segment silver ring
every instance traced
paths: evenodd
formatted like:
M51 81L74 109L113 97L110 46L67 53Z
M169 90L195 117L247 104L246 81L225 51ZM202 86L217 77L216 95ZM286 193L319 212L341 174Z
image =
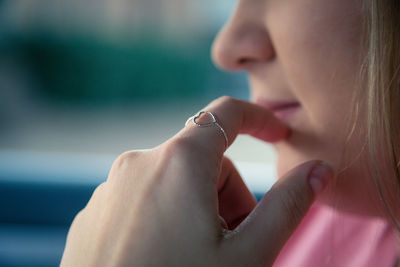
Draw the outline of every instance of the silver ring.
M228 142L229 143L227 135L225 131L222 127L217 121L215 116L211 112L207 111L200 111L200 112L193 116L188 118L188 119L185 124L186 127L191 120L196 126L201 127L209 127L214 125L223 133L225 141L225 150L228 146ZM211 122L203 123L198 123L197 121L202 114L208 114L210 115L212 119Z

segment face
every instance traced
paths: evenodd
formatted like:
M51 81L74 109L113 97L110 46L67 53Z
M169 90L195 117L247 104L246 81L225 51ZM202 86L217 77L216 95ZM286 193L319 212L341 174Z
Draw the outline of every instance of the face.
M358 75L360 67L362 27L363 23L362 4L360 0L240 0L234 14L216 38L212 52L214 61L220 68L231 71L243 70L247 72L251 90L251 100L272 110L276 116L285 121L292 128L292 135L286 140L275 144L278 155L278 175L280 176L302 162L314 159L327 160L339 169L343 158L342 150L346 147L354 155L350 156L356 158L362 145L355 139L345 146L349 116L353 104L352 97L358 85ZM341 183L336 194L340 194L344 202L351 202L358 210L356 198L365 202L367 187L362 172L363 160L356 160L351 167L341 173Z

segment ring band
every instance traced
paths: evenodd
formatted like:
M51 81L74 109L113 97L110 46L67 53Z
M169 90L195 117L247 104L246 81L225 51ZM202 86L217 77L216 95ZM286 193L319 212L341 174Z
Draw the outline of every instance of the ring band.
M185 124L185 127L191 120L196 126L201 127L207 127L215 125L221 131L224 136L225 142L225 150L228 146L228 142L229 143L227 135L225 131L219 123L218 123L214 114L209 111L200 111L199 113L191 117L189 117ZM200 123L197 121L200 117L202 114L206 114L210 115L212 119L211 122L204 123Z

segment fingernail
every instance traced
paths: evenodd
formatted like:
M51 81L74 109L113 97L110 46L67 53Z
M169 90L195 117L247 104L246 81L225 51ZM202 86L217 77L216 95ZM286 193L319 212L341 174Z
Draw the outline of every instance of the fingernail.
M312 189L315 194L318 194L324 190L333 176L334 173L332 165L326 162L320 162L313 168L309 175L309 183Z

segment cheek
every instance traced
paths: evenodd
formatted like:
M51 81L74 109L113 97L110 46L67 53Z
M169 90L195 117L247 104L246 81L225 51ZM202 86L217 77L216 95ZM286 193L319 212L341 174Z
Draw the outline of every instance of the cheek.
M290 85L294 92L305 105L310 108L319 108L319 103L326 103L321 106L332 109L338 109L333 106L339 104L349 97L354 89L355 83L355 79L359 69L360 49L360 42L358 37L360 29L356 30L354 25L347 25L347 23L339 24L335 31L329 31L328 25L336 23L329 21L319 24L312 24L307 20L303 21L300 17L298 21L294 21L291 23L298 26L302 30L294 31L293 27L281 31L277 37L279 45L277 53L287 77Z
M342 6L336 5L328 15L321 11L319 16L311 13L300 6L293 10L293 14L286 10L286 16L279 25L271 20L271 35L274 39L276 52L292 92L301 103L303 107L303 113L294 127L292 138L276 145L279 157L278 164L278 173L281 175L295 166L305 161L316 159L328 160L335 165L340 164L347 134L349 114L352 109L352 97L356 88L357 76L359 69L361 24L361 15L356 12L356 7L345 12L341 10ZM350 12L354 16L345 16Z
M359 67L362 24L361 8L357 1L339 0L335 1L319 0L301 0L278 10L271 16L267 22L270 27L271 35L275 50L290 87L299 100L311 111L317 109L321 111L321 106L334 111L342 111L336 105L340 104L350 96L354 90L355 80Z

